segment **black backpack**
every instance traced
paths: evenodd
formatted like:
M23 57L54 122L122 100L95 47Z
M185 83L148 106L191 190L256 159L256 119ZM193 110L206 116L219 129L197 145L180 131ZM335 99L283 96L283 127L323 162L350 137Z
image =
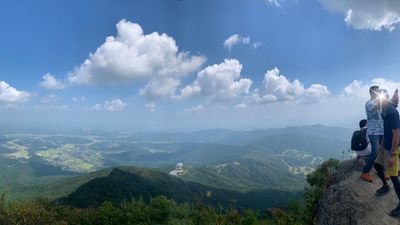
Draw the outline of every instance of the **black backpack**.
M353 133L351 141L351 149L354 151L360 151L365 150L368 146L367 133L367 129L363 128L365 129L358 130Z

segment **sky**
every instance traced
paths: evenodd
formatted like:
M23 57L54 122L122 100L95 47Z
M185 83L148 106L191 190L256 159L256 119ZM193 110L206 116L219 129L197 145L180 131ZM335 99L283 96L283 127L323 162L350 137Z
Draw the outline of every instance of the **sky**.
M0 2L0 115L0 124L11 126L35 125L68 127L119 127L143 130L195 130L216 128L239 129L257 129L314 124L355 127L364 116L364 104L368 99L368 86L378 84L391 92L400 87L399 69L400 49L400 2L387 0L204 0L200 1L194 0L90 0L82 1L72 0L46 1L5 0Z

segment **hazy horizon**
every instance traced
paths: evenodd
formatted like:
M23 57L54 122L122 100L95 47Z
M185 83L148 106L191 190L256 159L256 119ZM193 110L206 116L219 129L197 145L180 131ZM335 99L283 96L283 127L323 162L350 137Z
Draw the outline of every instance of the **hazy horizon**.
M240 129L236 128L218 127L209 127L193 129L151 129L132 126L107 126L101 125L89 124L85 126L81 124L79 125L70 124L68 125L65 124L63 125L51 123L52 124L28 123L21 124L9 123L11 124L2 123L1 125L0 131L5 130L18 132L19 131L29 130L36 131L49 131L70 132L74 131L93 132L122 132L145 133L183 133L183 134L199 132L208 131L215 131L222 130L236 132L261 131L294 128L317 127L337 128L350 129L357 129L357 126L349 127L332 125L315 123L311 124L307 124L288 126L275 126L267 127L269 126L262 127L244 128Z

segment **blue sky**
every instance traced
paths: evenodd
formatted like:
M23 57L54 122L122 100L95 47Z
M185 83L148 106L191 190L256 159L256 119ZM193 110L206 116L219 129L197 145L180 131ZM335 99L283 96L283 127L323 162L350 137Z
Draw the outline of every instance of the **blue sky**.
M364 116L363 103L368 98L366 90L371 83L378 83L392 91L398 87L398 77L400 52L399 37L400 5L391 1L378 1L368 0L362 4L355 0L346 1L342 0L251 0L246 1L210 0L198 1L194 0L82 1L6 1L0 1L0 82L0 122L8 124L47 124L77 126L121 126L137 129L167 130L216 128L247 129L318 123L345 126L355 126L359 118ZM107 43L106 38L112 36Z

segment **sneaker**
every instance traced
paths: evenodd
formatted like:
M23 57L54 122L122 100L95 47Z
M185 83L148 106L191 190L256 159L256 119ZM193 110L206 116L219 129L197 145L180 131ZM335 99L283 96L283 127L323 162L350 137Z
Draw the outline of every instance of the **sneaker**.
M379 189L376 191L376 195L379 196L381 196L389 192L390 188L389 185L385 185L383 186Z
M368 182L371 182L372 184L373 180L373 177L368 173L362 173L360 177L364 180Z
M393 217L399 217L400 215L400 205L398 206L394 209L391 211L389 215Z

